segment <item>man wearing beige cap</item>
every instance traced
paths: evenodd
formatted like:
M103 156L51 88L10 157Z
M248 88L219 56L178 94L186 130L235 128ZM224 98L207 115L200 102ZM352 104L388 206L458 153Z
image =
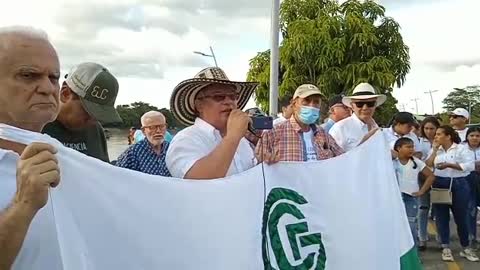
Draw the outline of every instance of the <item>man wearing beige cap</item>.
M99 64L95 63L83 63L74 67L67 76L60 91L60 111L57 119L53 122L46 125L42 132L54 137L68 147L90 156L104 161L109 162L106 139L103 128L101 124L114 123L122 121L114 107L119 87L117 80L106 68Z
M338 146L334 139L317 124L320 112L322 92L315 86L311 84L304 84L297 88L294 94L292 101L293 115L287 120L277 125L271 130L264 132L262 138L258 143L256 149L257 158L270 164L280 161L302 161L307 162L311 161L328 159L343 154L343 150Z

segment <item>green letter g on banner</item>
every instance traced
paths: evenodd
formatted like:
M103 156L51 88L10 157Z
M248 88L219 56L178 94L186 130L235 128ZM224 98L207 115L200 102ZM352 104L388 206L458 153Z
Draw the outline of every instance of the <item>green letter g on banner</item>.
M309 231L308 224L305 220L305 216L296 205L303 205L308 203L306 199L300 194L293 190L282 188L275 188L270 191L264 208L262 234L262 253L265 270L276 270L271 263L269 256L271 250L273 251L279 270L324 270L326 261L325 249L322 242L320 233L314 233L308 234ZM288 259L280 237L278 227L280 219L287 214L292 216L302 222L286 225L285 227L294 261L302 261L296 265L292 265ZM311 245L318 245L319 248L317 252L313 252L309 254L302 260L300 249Z

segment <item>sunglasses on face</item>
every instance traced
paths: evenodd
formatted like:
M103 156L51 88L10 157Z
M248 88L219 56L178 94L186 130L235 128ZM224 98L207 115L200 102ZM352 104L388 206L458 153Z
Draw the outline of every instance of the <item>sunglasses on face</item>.
M374 107L376 105L376 101L358 101L356 102L352 102L357 106L355 107L362 108L365 106L365 105L370 108Z
M224 101L227 97L232 100L237 101L239 97L239 94L235 93L217 93L219 94L205 95L198 98L201 99L210 98L216 102L220 102Z
M449 117L455 119L460 118L463 116L455 115L450 115Z

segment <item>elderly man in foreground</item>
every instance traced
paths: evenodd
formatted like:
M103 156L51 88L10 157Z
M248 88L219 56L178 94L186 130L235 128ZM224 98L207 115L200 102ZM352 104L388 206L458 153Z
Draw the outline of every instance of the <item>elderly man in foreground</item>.
M116 165L125 168L149 174L169 177L171 176L166 166L165 159L169 144L165 139L167 127L165 116L161 113L157 111L151 111L146 113L141 117L142 131L147 138L129 147L118 159Z
M387 99L385 95L376 93L375 89L369 83L361 83L355 87L351 96L343 97L342 100L343 104L351 108L355 114L334 124L329 131L330 134L344 151L349 151L366 141L379 129L379 127L373 118L376 108L384 103Z
M20 144L0 139L0 270L15 269L44 270L62 270L59 248L53 240L56 234L53 215L43 207L47 204L49 188L59 185L60 175L55 155L56 151L52 146L41 143L33 143L25 147ZM59 61L56 51L50 43L45 33L33 29L20 27L0 28L0 121L1 125L22 129L25 133L38 134L47 123L55 120L59 109L59 82L60 72ZM43 215L41 221L33 219L39 215ZM18 259L22 261L19 266Z
M166 161L168 169L174 177L189 179L215 179L239 173L251 168L257 164L253 149L244 137L246 133L250 119L247 113L241 111L245 106L257 85L256 83L230 81L221 69L215 67L202 70L192 79L181 82L174 90L171 97L171 108L174 115L178 120L189 127L179 132L173 139L167 153Z

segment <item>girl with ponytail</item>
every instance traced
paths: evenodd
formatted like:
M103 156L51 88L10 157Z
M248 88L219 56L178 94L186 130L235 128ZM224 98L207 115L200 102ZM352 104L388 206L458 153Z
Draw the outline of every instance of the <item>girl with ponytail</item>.
M397 179L401 193L402 199L404 203L412 234L413 239L416 244L418 239L417 222L419 204L419 200L418 198L425 194L430 188L434 180L433 172L428 168L424 162L414 156L415 151L414 148L414 141L411 139L406 137L402 137L395 142L394 149L397 153L398 157L394 162L394 166L396 173ZM421 188L419 185L418 178L419 174L423 174L426 180Z

